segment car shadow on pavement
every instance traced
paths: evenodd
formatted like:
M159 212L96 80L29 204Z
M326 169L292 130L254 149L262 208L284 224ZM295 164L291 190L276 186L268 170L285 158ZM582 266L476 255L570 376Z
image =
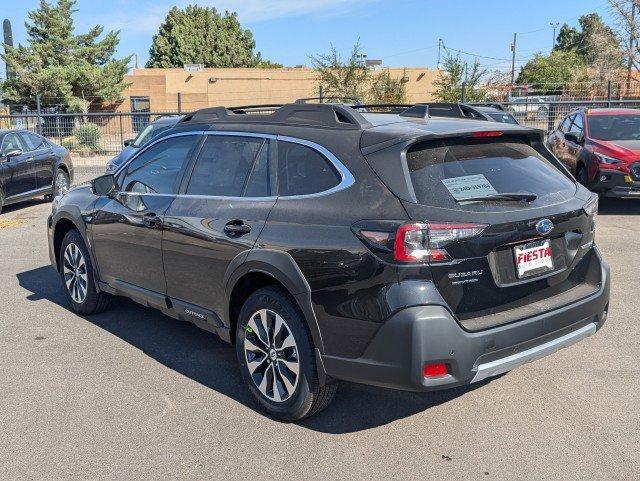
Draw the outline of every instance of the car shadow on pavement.
M640 201L637 199L629 199L607 198L601 197L599 200L599 215L629 215L640 214Z
M191 324L170 318L154 309L144 307L126 298L118 298L113 307L104 313L83 317L88 321L125 341L167 367L195 381L255 410L257 406L244 385L237 366L235 350L215 335L200 329ZM373 428L419 413L463 395L487 383L487 381L470 386L429 393L412 393L342 382L334 401L328 408L319 414L298 424L311 430L334 434L354 432ZM44 266L17 274L19 285L32 293L26 298L31 301L47 300L66 308L66 301L59 276L51 266Z
M36 205L46 203L50 203L50 201L46 200L40 196L39 198L27 200L6 205L2 207L2 211L0 215L4 215L14 213L19 213L23 209Z

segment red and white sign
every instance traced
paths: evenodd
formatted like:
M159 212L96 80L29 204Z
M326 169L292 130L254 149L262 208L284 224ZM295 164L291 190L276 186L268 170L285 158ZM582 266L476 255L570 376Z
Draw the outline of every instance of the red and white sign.
M515 261L517 269L518 277L524 277L528 273L533 271L540 272L553 270L553 256L549 239L545 241L522 245L514 248Z

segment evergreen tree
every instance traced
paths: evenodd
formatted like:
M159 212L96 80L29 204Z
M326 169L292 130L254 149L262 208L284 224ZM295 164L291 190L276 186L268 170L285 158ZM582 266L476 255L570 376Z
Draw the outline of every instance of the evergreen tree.
M39 8L28 13L29 21L25 22L29 46L7 47L2 57L6 61L8 69L17 74L1 84L5 101L33 106L35 94L39 94L45 102L60 104L70 111L87 112L94 104L113 103L122 101L121 93L126 86L124 79L130 58L113 59L119 40L117 31L109 32L100 40L104 30L102 26L95 26L86 33L75 35L73 21L75 0L58 0L56 4L41 0Z
M254 53L255 41L250 30L242 28L235 13L225 12L223 16L214 8L189 5L183 10L173 6L160 26L158 34L154 35L147 67L166 68L180 68L187 64L202 64L206 67L251 67L265 65L259 54Z

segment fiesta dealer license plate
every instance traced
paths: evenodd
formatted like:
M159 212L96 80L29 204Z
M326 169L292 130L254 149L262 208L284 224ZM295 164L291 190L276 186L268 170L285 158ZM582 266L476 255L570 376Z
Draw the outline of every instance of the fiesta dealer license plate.
M553 260L553 255L549 239L542 241L538 241L514 247L514 255L518 278L527 277L552 271L554 267Z

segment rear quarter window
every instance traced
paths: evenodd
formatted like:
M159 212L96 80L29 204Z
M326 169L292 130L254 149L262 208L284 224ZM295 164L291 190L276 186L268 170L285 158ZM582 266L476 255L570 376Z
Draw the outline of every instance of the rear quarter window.
M278 175L279 195L284 196L309 195L324 192L340 184L341 177L334 166L324 156L314 149L300 144L283 141L278 141Z
M466 177L483 175L496 193L534 193L538 198L530 204L537 207L567 200L575 194L576 187L572 180L559 171L553 164L532 147L523 141L505 139L498 142L483 140L438 140L422 142L410 148L406 155L408 172L417 202L421 204L460 210L495 210L496 206L495 202L489 207L486 202L458 202L444 183L449 179L462 179ZM513 207L513 202L503 202L507 206Z

